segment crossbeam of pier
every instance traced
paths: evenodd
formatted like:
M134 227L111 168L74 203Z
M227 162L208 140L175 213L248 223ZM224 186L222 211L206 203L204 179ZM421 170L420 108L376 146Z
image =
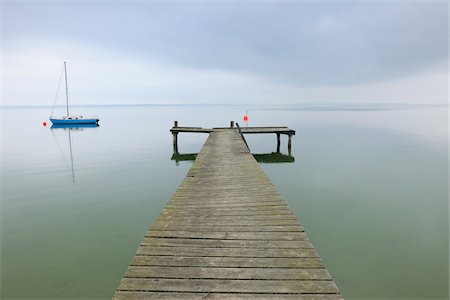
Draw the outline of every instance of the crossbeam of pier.
M340 292L296 217L250 153L237 129L213 129L187 174L171 199L146 234L114 294L113 299L331 299L342 299Z
M280 152L281 140L281 135L288 135L288 152L290 156L292 145L292 136L295 135L295 130L290 129L286 126L270 126L268 127L239 127L241 134L276 134L277 138L277 152ZM226 128L213 128L191 127L178 127L178 121L174 121L174 126L170 130L173 136L173 147L174 153L178 153L178 133L210 133L216 130ZM235 121L230 121L230 128L234 128Z

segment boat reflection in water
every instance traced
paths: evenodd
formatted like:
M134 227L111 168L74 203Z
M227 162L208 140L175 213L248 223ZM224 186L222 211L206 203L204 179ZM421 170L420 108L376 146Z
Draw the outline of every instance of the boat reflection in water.
M51 129L56 129L63 128L73 130L83 130L83 128L95 128L100 126L97 124L72 124L66 123L68 124L53 124L51 127Z
M74 161L74 157L72 147L72 140L71 131L82 131L86 129L90 130L90 129L99 127L99 125L97 124L53 124L50 128L54 138L62 157L63 157L65 163L66 162L64 154L53 131L56 130L60 129L68 132L68 136L69 145L70 165L72 182L75 182ZM66 165L68 168L67 163Z

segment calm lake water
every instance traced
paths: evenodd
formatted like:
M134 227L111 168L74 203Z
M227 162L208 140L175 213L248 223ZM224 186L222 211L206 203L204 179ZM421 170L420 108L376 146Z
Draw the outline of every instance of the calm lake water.
M245 110L249 110L249 126L286 125L296 130L292 152L296 163L260 164L293 209L346 299L448 299L449 236L447 107L313 107L251 108L223 107L82 107L74 108L74 113L95 114L101 118L100 127L79 130L53 129L41 125L47 120L50 108L1 108L1 298L109 299L118 284L148 227L158 215L178 186L193 162L172 162L172 139L169 130L175 119L180 125L209 127L228 126L230 120L242 120ZM251 135L246 138L253 153L269 153L276 150L276 135ZM180 153L197 153L208 136L203 134L181 134L178 140ZM286 152L286 138L282 137L282 151ZM70 155L69 134L72 146L73 168Z

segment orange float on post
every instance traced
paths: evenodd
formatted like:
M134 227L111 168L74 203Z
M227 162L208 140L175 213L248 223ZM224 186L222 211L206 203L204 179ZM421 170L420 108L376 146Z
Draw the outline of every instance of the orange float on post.
M248 116L246 115L244 115L244 121L247 122L248 120Z

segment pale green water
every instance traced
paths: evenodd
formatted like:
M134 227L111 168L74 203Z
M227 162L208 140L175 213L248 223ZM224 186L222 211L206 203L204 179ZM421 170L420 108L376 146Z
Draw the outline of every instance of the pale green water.
M1 298L108 299L112 294L150 223L156 218L189 169L191 162L176 163L170 160L172 153L172 137L168 131L175 119L183 126L227 126L230 120L241 120L246 108L168 107L86 107L76 109L85 114L97 114L101 117L100 128L71 131L75 183L72 178L68 139L69 130L52 130L41 125L48 115L48 108L30 109L2 109L1 172L1 285ZM448 169L447 108L399 109L373 110L370 106L365 110L326 109L308 110L263 110L249 109L250 126L286 125L297 130L292 151L296 163L261 164L299 218L346 299L448 299ZM247 136L250 147L254 153L270 153L276 149L276 135ZM199 151L207 135L200 134L182 134L179 139L180 153L194 153ZM286 140L282 140L282 151L286 152Z

